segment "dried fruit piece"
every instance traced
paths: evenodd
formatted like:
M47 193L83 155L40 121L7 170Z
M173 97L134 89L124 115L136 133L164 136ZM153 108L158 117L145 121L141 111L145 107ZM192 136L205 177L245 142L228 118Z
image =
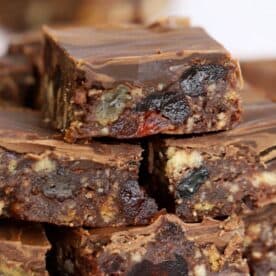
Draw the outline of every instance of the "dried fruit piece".
M187 119L190 114L190 108L188 104L186 99L183 97L182 93L179 93L175 94L171 92L169 92L164 94L163 99L164 97L161 107L161 114L166 117L172 122L175 124L182 124Z
M194 169L190 172L188 174L185 178L180 181L177 187L177 196L181 198L188 198L192 196L193 194L197 192L200 187L207 179L209 175L207 168L203 167L201 167L197 169Z
M170 28L160 31L155 28L130 28L123 26L112 28L100 28L96 27L82 28L44 28L45 48L45 79L51 93L44 93L51 105L46 105L48 120L55 128L64 131L66 141L72 143L80 139L89 139L93 137L110 137L120 139L139 138L157 134L181 134L204 133L230 129L241 120L241 106L238 92L242 85L242 80L239 65L223 47L214 40L202 29L193 27L181 28L176 31ZM61 74L55 81L55 69L60 66Z
M227 73L226 69L223 66L219 65L203 65L201 66L195 66L193 67L183 74L182 79L183 80L179 83L182 89L185 93L186 94L192 97L196 97L202 95L206 93L206 86L208 86L217 82L221 80L225 80Z
M105 126L118 120L119 117L124 110L126 106L127 100L128 102L131 98L129 91L127 87L122 85L119 85L113 92L113 90L102 95L101 100L99 104L96 109L96 118L99 123L104 126Z
M161 92L150 95L143 100L137 107L137 111L143 111L141 112L150 111L156 111L161 113L165 117L169 119L172 123L177 124L181 124L187 119L190 114L190 108L186 99L183 93L178 93L170 91L171 92Z

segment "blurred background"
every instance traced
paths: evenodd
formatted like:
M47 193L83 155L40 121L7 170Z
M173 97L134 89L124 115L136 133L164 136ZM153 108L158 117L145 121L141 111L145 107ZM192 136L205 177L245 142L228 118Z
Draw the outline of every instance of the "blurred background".
M241 61L242 72L246 82L260 88L274 100L276 100L276 93L274 93L276 85L276 37L275 33L276 19L276 0L270 0L164 0L0 0L0 56L2 56L0 60L0 95L5 94L4 98L22 101L22 99L13 99L22 91L37 90L40 85L40 77L43 71L42 60L42 41L41 28L42 24L59 25L87 25L124 23L148 25L157 20L171 16L178 16L182 18L189 18L191 25L204 27L208 33L225 46L233 55ZM187 28L187 20L181 20L176 23ZM31 102L27 96L24 101ZM36 103L31 103L30 106L36 106ZM26 95L33 95L29 91Z
M205 27L211 35L223 44L237 57L243 59L269 58L276 57L276 37L274 29L276 25L276 0L207 0L97 0L0 0L1 47L0 52L2 54L7 46L5 38L8 32L16 32L39 28L42 24L53 23L85 24L112 23L116 22L147 23L151 22L161 17L172 15L185 16L189 17L193 25L199 25Z

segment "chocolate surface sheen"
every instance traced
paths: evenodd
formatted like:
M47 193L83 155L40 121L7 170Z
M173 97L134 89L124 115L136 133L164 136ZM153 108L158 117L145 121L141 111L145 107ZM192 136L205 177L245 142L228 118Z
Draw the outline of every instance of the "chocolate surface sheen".
M106 136L118 138L136 138L161 133L183 134L188 133L198 133L229 129L239 121L241 112L238 92L242 83L239 65L223 47L209 36L203 29L190 27L176 28L166 28L161 26L157 28L148 28L129 26L106 26L102 27L61 28L53 29L48 27L44 27L45 45L45 59L46 69L44 93L46 97L48 109L47 117L56 128L65 130L65 140L73 142L78 139L99 136Z

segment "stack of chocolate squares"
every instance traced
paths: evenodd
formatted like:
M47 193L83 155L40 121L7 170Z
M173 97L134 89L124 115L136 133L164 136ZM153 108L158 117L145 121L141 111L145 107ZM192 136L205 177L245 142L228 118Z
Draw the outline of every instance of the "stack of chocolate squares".
M44 28L44 60L41 72L42 112L3 105L0 112L0 208L3 219L0 225L0 275L47 275L46 265L52 275L176 275L275 275L276 197L276 105L266 98L259 97L257 101L243 100L251 98L251 88L242 91L242 80L239 63L201 28L155 24L149 27L125 26Z

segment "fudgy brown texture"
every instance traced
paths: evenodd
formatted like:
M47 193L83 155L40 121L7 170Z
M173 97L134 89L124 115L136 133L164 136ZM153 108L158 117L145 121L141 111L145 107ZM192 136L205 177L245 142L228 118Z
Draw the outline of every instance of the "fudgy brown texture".
M246 248L245 255L248 261L252 275L258 276L269 275L275 275L276 269L276 204L272 204L260 209L256 211L251 214L244 217L245 227L245 246Z
M50 249L50 245L47 239L42 226L35 224L4 220L0 222L0 275L7 276L26 276L24 275L41 276L48 275L46 268L46 254Z
M157 210L154 200L148 197L138 183L138 174L142 151L141 147L137 145L121 144L106 144L94 141L89 144L68 144L59 139L46 127L42 126L40 114L26 109L0 109L0 193L1 215L5 217L14 217L24 220L53 223L58 225L99 227L104 226L139 225L148 223L151 217Z
M63 28L59 29L44 28L45 40L45 61L44 94L46 98L45 106L47 110L47 118L51 121L53 126L65 132L65 138L71 142L77 139L98 136L107 136L119 138L130 138L141 137L161 133L179 134L188 133L198 133L229 129L240 120L240 101L238 93L241 86L241 78L239 65L222 46L207 35L203 29L190 27L176 28L145 28L129 26Z
M233 213L241 214L276 201L276 123L276 105L272 103L262 103L245 106L245 113L244 122L231 131L184 139L157 139L149 144L149 169L152 175L154 184L150 185L153 194L159 195L163 193L167 199L171 193L173 209L180 217L188 222L199 221L205 216L216 217L228 216Z
M266 60L245 61L241 63L243 75L246 81L259 88L264 90L267 97L276 102L276 60L271 60Z
M191 275L197 276L208 275L248 275L248 268L246 260L241 258L242 241L244 232L243 225L237 217L222 222L208 219L199 224L186 224L174 215L160 215L151 225L144 227L118 229L114 228L108 228L93 230L74 229L70 231L63 229L54 239L58 265L61 275L127 275L131 276L142 275L164 275L168 276Z
M17 105L21 106L28 105L29 100L35 88L35 79L33 75L33 69L27 58L21 55L8 55L0 58L0 100L8 102L12 105Z

